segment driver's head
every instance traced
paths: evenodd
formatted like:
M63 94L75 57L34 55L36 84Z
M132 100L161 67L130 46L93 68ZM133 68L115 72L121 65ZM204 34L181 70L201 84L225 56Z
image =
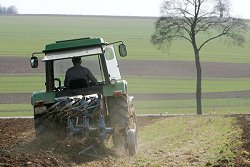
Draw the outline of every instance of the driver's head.
M80 65L82 63L81 58L82 57L76 57L72 58L72 61L73 65Z

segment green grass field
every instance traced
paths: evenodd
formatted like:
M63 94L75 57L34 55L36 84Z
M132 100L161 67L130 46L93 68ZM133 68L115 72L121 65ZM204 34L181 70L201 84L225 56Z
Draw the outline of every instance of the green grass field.
M194 99L189 99L187 100L169 100L147 101L139 101L135 100L134 103L136 110L137 114L196 114L196 103ZM249 113L250 103L250 97L244 97L240 98L230 98L208 99L203 99L203 114L232 114L245 113ZM0 104L0 116L32 116L33 112L32 113L33 107L29 104Z
M187 100L171 100L149 101L135 101L135 105L137 109L138 107L137 113L142 114L195 114L196 112L196 103L195 99L189 99ZM250 103L250 97L243 97L241 98L229 98L207 99L203 99L203 113L206 114L230 114L245 113L249 113Z
M44 49L44 45L59 40L92 36L93 37L102 37L106 40L111 42L119 40L123 40L127 46L129 55L128 55L127 59L138 60L142 60L146 59L151 60L182 60L193 61L193 53L191 45L185 41L181 40L175 42L172 48L169 52L165 51L160 51L150 43L150 37L154 30L154 23L157 18L144 18L112 17L94 17L54 16L0 16L1 27L0 36L1 36L0 43L0 56L23 56L28 57L35 51L40 51ZM250 62L250 58L249 54L250 50L250 31L246 35L246 42L244 47L240 47L228 44L224 44L223 40L217 40L210 44L202 50L201 55L202 61L223 62L234 62L243 63ZM199 38L201 42L207 37L204 35Z
M138 77L134 77L130 76L124 78L128 81L129 87L129 92L133 94L134 93L194 93L195 89L196 79L194 78L172 78ZM44 76L13 76L0 76L0 93L30 93L34 91L39 91L45 89L44 84L45 80ZM220 92L241 91L246 91L250 90L250 79L242 78L212 78L208 79L203 79L203 93L210 92ZM141 83L145 83L142 88Z
M0 56L12 56L25 57L29 58L33 52L43 50L45 44L59 40L92 36L93 37L102 37L106 40L111 42L121 40L123 40L127 46L128 52L127 60L167 60L194 61L192 48L190 44L183 40L175 41L170 51L161 51L150 43L150 37L154 30L154 24L156 18L109 17L71 16L27 16L21 15L19 16L0 16L1 29L0 34ZM195 93L195 78L172 78L146 77L142 77L124 76L129 83L129 90L130 94L137 93L172 93ZM245 63L250 63L250 32L246 33L246 43L241 47L224 43L223 40L217 40L211 43L204 48L201 53L201 61L218 62ZM29 93L44 89L44 76L21 75L2 75L0 78L0 93ZM138 113L195 113L195 99L191 100L136 101L135 99L135 104ZM249 98L238 98L234 99L207 99L203 100L204 113L249 113L248 109L250 105ZM220 92L243 91L250 90L250 79L238 78L224 79L226 78L204 78L203 83L203 92ZM10 105L4 104L0 104L0 115L8 116L17 115L32 115L32 106L29 104L14 104ZM204 35L199 38L202 41L207 37ZM21 109L27 111L22 113L16 111ZM146 83L142 88L141 83Z

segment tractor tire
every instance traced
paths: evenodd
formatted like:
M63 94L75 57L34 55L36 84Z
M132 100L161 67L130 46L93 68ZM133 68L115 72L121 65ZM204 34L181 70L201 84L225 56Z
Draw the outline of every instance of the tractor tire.
M34 116L34 120L35 130L36 138L38 138L42 136L46 131L46 129L42 122L42 116Z
M136 155L137 151L137 134L136 129L129 129L128 132L127 137L128 143L128 147L129 155L132 156Z
M115 127L116 130L114 135L113 136L113 143L115 147L119 147L124 146L126 150L127 148L128 150L130 155L134 155L136 154L137 146L137 129L138 131L136 117L133 105L129 102L127 94L123 96L115 97L108 97L108 105L109 119L110 125L111 127ZM134 132L131 132L131 128L132 130ZM129 146L130 143L130 148Z
M54 119L44 118L42 117L44 116L39 115L34 117L35 131L36 137L39 138L47 136L51 136L59 138L63 138L66 137L66 125Z
M123 128L127 126L129 122L130 113L129 112L129 107L128 103L127 96L120 96L118 97L109 97L108 100L108 108L110 124L113 126L120 128Z
M35 128L35 132L36 136L37 139L42 138L49 136L54 135L55 127L55 123L52 121L48 119L43 118L42 114L34 117Z

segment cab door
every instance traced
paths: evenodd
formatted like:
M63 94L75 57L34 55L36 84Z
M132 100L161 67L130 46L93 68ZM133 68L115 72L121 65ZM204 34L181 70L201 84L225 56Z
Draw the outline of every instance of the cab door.
M107 67L108 77L109 77L109 81L113 80L111 79L119 80L121 79L121 75L119 70L119 66L116 58L114 49L112 45L107 45L104 51L104 55Z

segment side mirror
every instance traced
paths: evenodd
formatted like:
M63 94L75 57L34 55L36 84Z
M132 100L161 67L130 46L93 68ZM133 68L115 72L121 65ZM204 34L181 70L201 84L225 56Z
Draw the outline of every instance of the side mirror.
M121 57L123 57L127 56L127 52L126 47L123 43L119 45L119 53Z
M38 66L38 58L34 56L33 55L30 59L30 63L32 68L37 68Z

